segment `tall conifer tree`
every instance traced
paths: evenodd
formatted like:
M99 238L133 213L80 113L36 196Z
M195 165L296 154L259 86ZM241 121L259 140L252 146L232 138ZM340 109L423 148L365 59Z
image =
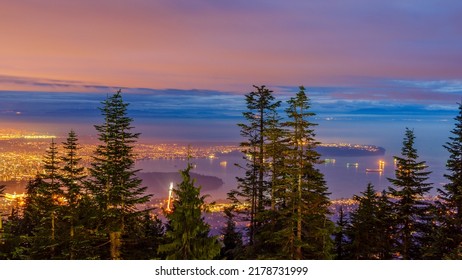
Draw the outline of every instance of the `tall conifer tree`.
M436 229L435 243L433 250L434 257L443 258L462 259L462 103L459 103L459 113L455 118L455 126L451 131L452 136L449 137L449 141L444 146L449 153L449 158L446 165L448 172L444 175L449 181L442 189L438 189L440 200L436 205L438 209L439 219L439 225Z
M84 232L83 228L83 222L81 218L80 213L82 206L87 207L88 205L82 205L82 201L87 199L87 194L84 188L84 167L80 165L81 157L77 154L80 149L77 136L75 132L72 129L68 134L66 141L62 143L63 147L63 154L60 158L62 165L60 172L60 180L65 192L64 196L65 196L67 202L64 208L67 226L68 226L68 236L67 240L68 246L68 254L70 259L76 259L78 247L82 241L80 236L75 236Z
M241 167L246 171L244 177L238 178L238 188L229 193L229 199L235 203L244 203L248 205L248 209L245 215L245 219L249 221L248 234L249 245L253 246L256 241L256 234L261 226L265 207L269 206L271 202L270 193L271 191L268 176L268 156L267 152L268 138L268 131L273 118L275 111L280 105L279 101L275 102L272 91L264 86L253 86L256 90L246 95L247 111L242 114L248 123L238 124L241 129L241 136L246 140L240 144L246 160L246 165Z
M413 130L406 128L406 130L400 157L395 156L396 163L395 178L387 178L395 186L389 188L389 192L396 200L393 205L395 218L395 226L397 246L397 253L404 259L412 259L421 258L421 254L419 240L422 238L425 231L425 222L428 218L429 212L429 204L423 201L424 197L431 190L431 184L427 183L428 177L431 172L426 171L427 167L425 161L420 161L414 145L415 138Z
M26 236L28 245L23 247L24 251L24 257L35 259L59 259L64 257L61 255L62 235L62 219L63 194L59 180L59 160L57 146L53 138L48 149L46 150L43 162L44 164L44 174L37 175L35 179L29 182L26 188L27 194L26 204L24 208L24 216L21 222L21 229L17 230Z
M37 185L38 198L36 197L38 203L35 205L39 210L41 221L34 230L34 239L32 251L31 250L33 256L35 253L35 258L42 258L47 259L62 258L62 256L58 256L58 248L61 242L61 226L63 194L59 180L59 163L58 148L56 143L53 138L49 147L46 152L44 159L44 172L41 183ZM44 253L49 252L48 256Z
M132 118L127 116L127 108L128 104L123 101L120 89L119 91L106 99L102 104L101 112L104 118L104 124L94 126L98 132L98 138L101 143L97 146L90 171L91 177L89 184L92 194L97 201L102 215L101 219L103 228L109 239L109 258L114 259L121 259L122 234L126 231L125 227L128 219L137 217L142 213L136 209L137 205L147 202L150 198L145 193L146 188L141 186L142 181L136 176L137 170L134 169L135 157L133 150L133 146L140 134L132 132Z
M334 226L328 217L330 213L328 208L330 203L328 190L323 175L315 166L320 163L320 156L314 148L320 143L316 141L314 129L316 125L308 119L316 115L309 111L310 107L309 100L305 92L305 88L301 86L298 93L287 102L289 106L286 110L288 121L284 123L288 130L289 151L286 156L286 166L289 202L286 207L289 212L287 227L292 229L287 231L289 243L289 258L300 259L326 259L331 257L332 241L330 237L333 231Z

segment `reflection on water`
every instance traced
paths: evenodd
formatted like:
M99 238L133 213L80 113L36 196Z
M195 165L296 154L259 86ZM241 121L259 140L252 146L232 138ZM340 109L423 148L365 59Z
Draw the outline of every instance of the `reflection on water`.
M386 178L394 178L394 162L392 154L384 156L356 157L338 157L325 159L324 164L320 164L318 167L325 177L332 199L345 198L349 198L356 194L365 190L368 183L372 183L377 191L381 191L391 185ZM236 176L243 176L243 170L234 164L244 164L244 160L238 156L231 156L227 155L212 159L191 159L195 166L193 172L205 175L215 176L220 178L225 182L221 189L208 193L215 199L226 198L226 193L236 187ZM175 159L158 159L156 160L146 160L137 162L137 167L143 169L143 172L174 172L185 168L187 164L187 160ZM431 194L436 194L436 187L440 187L445 181L443 177L445 158L435 158L428 161L429 169L432 173L430 178L430 182L434 183L434 189Z
M369 145L376 145L386 149L386 154L382 156L344 157L324 157L325 163L318 166L324 175L333 199L342 198L348 198L365 190L368 183L372 183L378 192L388 188L390 184L386 178L394 178L394 166L393 155L400 156L402 143L406 127L413 129L416 137L415 144L421 161L425 161L432 173L429 180L433 185L432 195L436 195L436 188L441 188L446 181L443 176L448 153L443 147L449 136L454 126L453 116L422 116L411 118L404 116L366 116L362 115L352 119L329 121L320 120L317 129L317 135L322 143L347 143ZM225 198L228 191L236 187L236 176L242 176L244 172L241 168L235 166L236 163L243 165L244 161L240 156L232 155L227 155L212 159L192 159L197 166L194 172L221 178L225 183L221 189L209 194L215 199ZM186 167L186 160L164 160L139 161L137 165L145 171L168 172L177 171Z
M372 183L377 191L381 191L388 188L390 184L387 178L394 178L395 164L392 155L377 157L338 157L334 164L328 164L320 165L319 168L324 175L330 191L332 193L331 197L335 199L340 198L349 198L353 195L365 190L368 183ZM445 182L443 175L444 171L444 160L438 165L430 166L429 170L433 171L428 182L434 183L434 187L441 187L441 183ZM436 190L433 190L432 195L436 195ZM431 164L427 161L427 165Z

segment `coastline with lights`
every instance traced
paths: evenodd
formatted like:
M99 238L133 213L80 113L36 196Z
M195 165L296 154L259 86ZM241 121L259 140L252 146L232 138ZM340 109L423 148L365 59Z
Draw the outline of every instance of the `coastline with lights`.
M44 173L43 158L51 142L51 139L55 139L58 144L65 139L52 135L27 132L16 130L0 130L0 182L10 182L6 185L11 185L11 182L20 182L30 180L38 174ZM189 145L185 144L167 143L137 143L134 148L137 161L180 159L207 159L214 160L219 159L219 163L221 167L225 168L232 163L219 158L226 156L242 156L241 149L238 144L193 144ZM335 144L333 143L327 144L321 143L317 148L321 155L326 156L367 156L380 155L384 153L385 149L371 145L365 145L342 143ZM90 166L93 153L98 145L90 143L81 143L79 152L82 159L82 165L86 167Z

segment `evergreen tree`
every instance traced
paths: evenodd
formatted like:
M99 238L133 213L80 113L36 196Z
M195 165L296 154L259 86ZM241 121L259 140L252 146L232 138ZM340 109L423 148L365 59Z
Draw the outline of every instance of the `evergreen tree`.
M315 166L320 163L320 155L315 151L315 147L320 143L315 140L314 128L315 124L308 120L316 114L309 111L310 107L309 100L305 93L305 89L302 85L298 93L287 102L289 106L286 110L288 121L284 123L288 130L289 151L286 156L287 192L287 224L281 229L288 234L287 239L289 243L287 247L289 258L298 259L329 259L332 246L331 234L333 233L334 225L327 216L331 214L328 208L330 204L328 189L324 180L323 175Z
M28 215L35 215L35 217L28 217L36 221L33 225L30 252L31 259L58 259L62 258L61 252L62 240L62 229L63 225L62 220L62 207L64 202L63 191L60 184L59 177L59 160L57 146L53 139L46 153L44 159L44 174L37 178L28 186L31 196L29 202L31 203L29 210L33 211Z
M287 130L283 127L281 122L282 120L275 109L269 116L268 125L268 129L266 132L268 143L266 146L267 155L268 171L270 180L269 181L269 186L271 191L270 196L271 200L270 209L276 212L278 208L283 207L285 202L286 182L285 156L288 150L287 146L288 146Z
M336 255L336 259L341 260L347 259L348 253L348 240L346 236L346 231L349 224L346 216L343 210L343 209L342 205L339 210L339 217L336 223L336 229L334 241L334 246Z
M429 204L423 201L424 197L431 189L431 184L427 183L428 177L431 172L425 171L427 167L425 161L419 161L417 151L414 147L414 142L415 138L413 130L406 128L406 131L401 152L401 157L394 156L396 163L395 178L387 178L395 186L389 188L389 192L396 200L393 205L395 217L395 228L396 234L395 239L397 242L397 253L404 259L415 259L421 257L420 247L422 246L420 240L423 236L426 225L425 221L428 220L429 210Z
M134 169L134 164L135 156L133 152L133 146L140 133L133 133L131 124L132 120L127 114L127 108L128 104L123 101L120 89L118 92L113 95L108 97L102 104L101 112L104 117L104 124L94 126L98 132L98 138L101 142L96 149L90 169L91 179L88 184L92 194L98 204L101 214L101 227L103 231L107 235L110 246L109 251L109 258L114 259L121 259L122 236L128 230L125 228L128 219L134 219L142 213L136 209L137 205L147 202L150 196L145 195L146 188L140 186L142 182L136 175L137 170Z
M455 126L451 131L452 136L448 137L450 141L443 146L450 154L446 165L448 173L444 175L449 181L442 189L438 189L440 200L436 203L439 223L435 230L434 243L432 257L439 258L462 259L462 169L462 103L459 103L459 114L454 118L455 122Z
M268 137L268 131L271 124L274 120L274 112L280 106L280 102L274 102L274 97L272 91L263 86L253 86L256 90L246 95L247 111L242 114L248 123L238 124L241 129L241 135L245 140L240 145L245 156L246 162L246 166L241 166L245 171L245 176L238 178L238 188L229 193L229 199L233 202L237 204L243 203L248 205L248 210L244 214L244 218L249 222L248 233L249 245L254 246L256 241L255 236L262 224L262 215L266 207L270 205L271 198L269 196L271 191L268 176L268 157L267 153Z
M0 260L20 259L18 254L21 249L21 242L23 238L18 230L20 222L20 217L18 211L18 207L13 207L10 214L7 218L7 220L0 221ZM0 213L0 219L6 216L5 213ZM0 197L2 197L1 193Z
M348 235L351 242L351 253L350 257L353 259L381 259L381 255L382 251L381 247L383 235L383 230L380 216L379 215L379 198L375 192L373 185L369 183L365 191L361 193L361 196L354 196L354 200L356 200L358 204L358 208L350 214L350 225L348 229Z
M288 148L287 130L282 125L282 119L276 110L268 114L268 125L265 133L267 138L265 146L266 157L265 160L265 166L267 173L268 198L266 202L264 210L260 211L256 216L256 220L259 227L255 234L255 242L250 251L252 254L248 257L254 257L260 259L280 259L285 257L287 236L279 231L288 218L280 210L285 208L287 201L287 172L285 158Z
M393 204L388 197L386 190L383 190L377 201L377 217L379 217L377 225L377 232L379 232L379 237L377 247L379 252L378 255L379 259L388 260L392 259L393 255L392 254L395 242L394 241L394 228L393 224L396 219L393 212Z
M225 259L234 260L232 259L237 259L239 251L243 248L242 235L236 228L236 223L234 219L233 209L227 207L223 210L226 217L226 227L222 229L223 241L223 246L221 250L221 257Z
M169 221L169 225L166 232L167 243L159 246L159 253L166 253L167 259L188 260L203 260L212 259L219 255L220 251L220 245L215 237L209 237L209 225L205 223L202 214L205 208L205 196L200 195L201 186L195 187L195 180L191 178L190 173L191 165L189 162L187 168L181 171L183 181L173 190L176 198L173 204L173 210L165 214Z
M64 153L60 158L62 165L60 172L60 181L65 191L64 196L66 200L66 204L63 209L68 229L68 234L66 242L68 244L67 253L70 259L75 259L77 255L83 256L75 251L84 245L79 243L84 241L82 236L75 236L84 234L86 230L84 227L83 221L81 215L82 206L81 202L88 198L84 188L84 168L80 165L81 157L77 154L80 149L77 136L75 132L72 129L68 134L66 141L62 143L64 151Z
M125 241L125 245L123 249L123 254L126 259L138 260L147 259L160 259L165 256L158 254L158 247L165 242L165 229L164 225L160 219L152 215L150 209L146 209L143 215L136 220L133 220L133 225L129 227L130 231L126 234L129 236Z
M42 194L42 187L44 183L42 176L38 175L32 180L30 180L26 186L26 196L24 205L23 210L23 218L21 224L21 228L20 232L25 235L31 236L34 230L40 223L40 221L44 215L41 206L42 199L44 198Z
M23 208L22 206L22 218L18 219L16 226L12 225L10 233L17 237L19 239L14 241L14 245L15 249L11 251L10 259L30 259L35 257L31 253L31 248L34 243L34 232L39 226L44 215L44 212L40 204L43 197L42 193L43 179L38 174L33 180L30 180L26 186L26 195ZM46 259L50 257L47 253ZM16 213L12 213L12 215L16 216ZM48 253L48 249L44 252Z

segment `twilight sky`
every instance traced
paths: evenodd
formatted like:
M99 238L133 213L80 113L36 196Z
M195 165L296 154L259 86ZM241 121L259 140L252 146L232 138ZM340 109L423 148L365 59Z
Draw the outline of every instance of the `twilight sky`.
M122 87L133 107L133 114L156 125L173 122L178 118L188 120L191 131L202 120L214 120L217 131L225 130L221 122L231 119L234 124L244 107L243 95L252 90L252 84L266 84L284 99L295 93L298 85L305 85L313 102L313 110L321 114L419 113L428 114L454 113L462 97L462 0L394 0L382 1L360 0L232 0L175 0L87 0L73 1L51 0L24 0L20 1L2 1L0 11L0 122L31 122L43 119L74 119L99 115L95 109L106 94Z

